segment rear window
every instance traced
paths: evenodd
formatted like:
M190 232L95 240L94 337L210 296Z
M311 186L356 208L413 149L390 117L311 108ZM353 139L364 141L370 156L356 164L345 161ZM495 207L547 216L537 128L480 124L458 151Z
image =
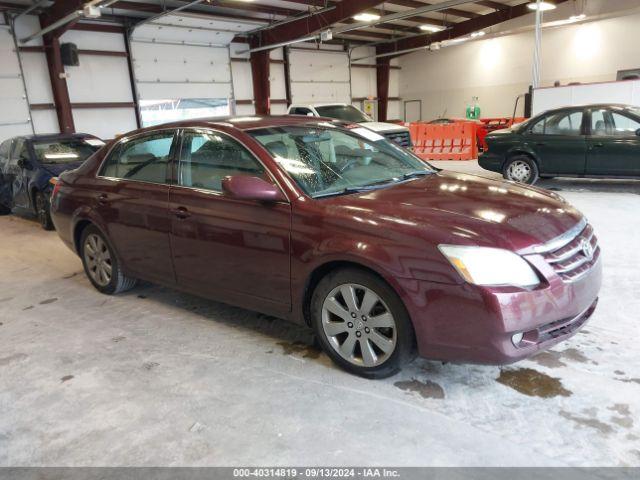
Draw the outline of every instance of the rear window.
M361 111L350 105L335 105L333 106L321 106L315 107L317 112L321 116L340 120L349 122L358 123L369 122L372 120L363 113Z
M37 160L42 164L62 164L80 162L85 160L100 148L104 143L100 140L91 138L83 139L68 139L52 141L37 141L33 142L33 146Z

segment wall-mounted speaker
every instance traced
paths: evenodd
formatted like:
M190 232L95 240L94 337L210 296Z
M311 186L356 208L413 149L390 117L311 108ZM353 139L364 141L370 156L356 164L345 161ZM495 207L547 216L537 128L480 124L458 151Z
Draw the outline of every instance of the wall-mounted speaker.
M73 43L62 43L60 46L62 63L66 66L79 66L79 58L77 45Z

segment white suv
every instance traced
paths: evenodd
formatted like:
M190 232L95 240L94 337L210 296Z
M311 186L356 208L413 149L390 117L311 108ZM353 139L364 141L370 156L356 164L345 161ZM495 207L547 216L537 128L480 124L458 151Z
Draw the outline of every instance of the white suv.
M342 103L336 103L332 104L293 104L289 107L288 114L293 115L301 115L331 118L348 122L357 123L379 134L405 148L409 148L412 146L409 129L403 126L389 123L375 122L363 112L351 105Z

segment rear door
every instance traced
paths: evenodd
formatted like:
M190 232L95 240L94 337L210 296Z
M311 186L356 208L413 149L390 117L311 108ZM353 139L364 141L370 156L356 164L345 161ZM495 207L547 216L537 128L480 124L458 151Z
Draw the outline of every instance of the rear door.
M288 312L290 308L290 234L291 212L289 203L267 204L255 201L230 198L223 193L221 185L224 177L242 175L257 176L273 182L265 168L247 148L225 133L207 129L206 130L185 130L174 183L170 191L171 243L178 284L202 295L276 314Z
M584 121L585 117L583 109L566 110L551 112L532 125L526 135L529 146L536 154L540 162L540 174L548 174L584 175L585 171L587 146Z
M177 129L166 129L125 138L114 147L100 169L95 191L91 193L94 198L95 208L107 229L107 234L127 269L133 276L166 284L172 284L175 280L171 258L169 238L170 224L168 213L170 166L176 147Z
M588 137L587 174L592 175L633 176L640 176L640 137L638 133L640 129L640 119L634 117L628 113L623 111L605 108L591 109L590 116L590 133Z

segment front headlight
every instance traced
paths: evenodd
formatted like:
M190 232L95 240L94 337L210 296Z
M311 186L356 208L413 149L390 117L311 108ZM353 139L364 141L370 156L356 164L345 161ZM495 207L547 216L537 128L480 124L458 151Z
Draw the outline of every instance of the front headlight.
M531 287L540 284L540 279L529 263L520 256L508 250L484 247L446 245L439 245L439 249L466 281L477 285L492 286L510 285L521 287Z

